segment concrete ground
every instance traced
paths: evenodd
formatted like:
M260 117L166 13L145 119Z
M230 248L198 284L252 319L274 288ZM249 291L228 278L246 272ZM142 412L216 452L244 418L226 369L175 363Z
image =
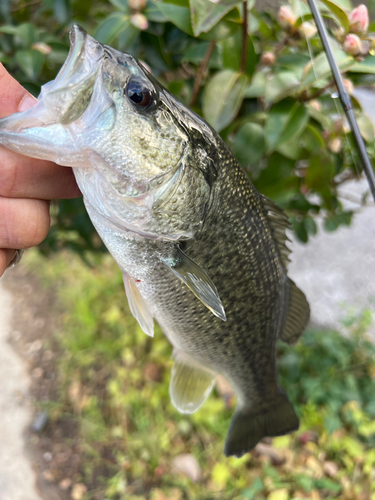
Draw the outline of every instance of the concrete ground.
M42 500L36 490L36 478L30 462L25 452L25 439L23 434L32 417L32 410L29 400L29 391L30 379L24 363L15 352L8 342L13 332L11 323L12 315L16 310L11 294L6 290L2 281L0 279L0 302L1 306L0 313L0 500Z

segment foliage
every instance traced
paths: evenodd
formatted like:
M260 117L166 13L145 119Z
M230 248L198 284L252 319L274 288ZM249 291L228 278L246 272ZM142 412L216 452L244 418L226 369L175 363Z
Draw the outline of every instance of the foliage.
M3 20L0 30L0 59L14 76L36 96L41 85L53 78L68 53L68 28L76 21L102 42L130 52L148 64L156 76L178 97L213 125L232 149L258 189L281 205L290 216L297 234L304 242L318 230L314 220L318 214L323 216L326 230L333 230L343 224L349 224L353 213L342 206L336 191L345 181L359 176L359 162L352 135L343 119L338 99L331 99L332 81L328 65L306 4L299 0L290 0L290 7L283 7L278 19L275 12L255 12L252 1L248 0L248 30L244 39L244 15L243 2L232 0L211 1L185 0L39 0L33 2L2 0L0 12ZM360 35L361 53L354 56L344 52L345 36L351 28L349 14L351 7L349 0L324 0L321 11L329 23L334 53L350 89L353 84L369 84L375 81L375 58L372 54L372 37L365 32ZM60 202L54 218L54 228L41 248L45 252L66 246L82 252L87 249L103 250L80 202ZM370 158L374 157L374 127L353 98L360 129L365 140Z
M218 498L222 500L279 500L300 499L355 500L375 498L375 483L373 472L375 465L375 410L373 392L375 373L375 346L365 337L371 314L349 318L346 325L347 337L333 331L308 331L294 348L279 343L279 367L281 381L301 417L301 429L296 433L269 441L240 459L223 457L222 449L234 403L234 397L223 399L216 391L198 412L189 416L179 414L170 403L168 389L171 366L171 346L157 327L154 340L145 335L129 312L123 290L121 273L109 257L100 258L90 256L93 270L84 265L77 256L62 253L47 261L31 251L24 258L32 270L37 269L48 290L57 285L59 297L64 308L60 328L51 344L57 340L60 346L57 370L59 392L55 402L39 402L41 407L48 410L53 425L58 426L68 419L76 423L78 435L75 451L83 456L82 467L74 480L89 486L85 500L123 499L130 500L198 500ZM203 472L200 481L196 482L173 470L173 459L185 453L195 456ZM54 473L57 482L65 477L60 465Z

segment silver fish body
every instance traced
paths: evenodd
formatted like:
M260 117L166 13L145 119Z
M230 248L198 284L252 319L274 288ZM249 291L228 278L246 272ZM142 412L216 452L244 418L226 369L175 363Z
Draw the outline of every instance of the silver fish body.
M181 103L165 89L131 56L101 45L76 26L71 31L71 50L67 60L56 79L43 87L38 104L28 111L0 120L0 144L18 152L73 167L90 217L101 237L123 272L125 287L131 310L145 332L153 336L153 322L155 318L174 347L174 363L170 386L171 400L180 411L190 413L199 408L210 392L218 372L227 378L235 390L237 403L225 445L225 454L240 456L250 450L265 436L281 435L298 428L298 420L286 395L277 382L275 347L277 338L295 343L309 319L309 307L303 294L286 275L288 249L285 244L287 220L282 211L255 189L226 145L211 127Z

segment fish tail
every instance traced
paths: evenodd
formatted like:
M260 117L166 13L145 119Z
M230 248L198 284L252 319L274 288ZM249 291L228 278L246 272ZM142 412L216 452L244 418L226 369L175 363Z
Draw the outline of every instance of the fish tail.
M299 421L292 406L285 393L280 391L271 409L257 413L253 409L243 408L236 411L232 417L224 448L224 453L227 457L232 455L239 457L252 450L261 439L265 437L271 437L283 435L298 429L299 425Z

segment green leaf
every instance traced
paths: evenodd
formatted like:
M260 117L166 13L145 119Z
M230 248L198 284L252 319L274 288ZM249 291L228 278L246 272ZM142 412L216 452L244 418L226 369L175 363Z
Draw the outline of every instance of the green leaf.
M54 15L56 19L59 23L64 24L68 22L70 18L70 12L71 12L69 0L54 0Z
M238 161L244 166L256 163L263 155L265 151L264 128L258 124L251 122L247 122L239 128L239 129L232 145L232 149Z
M322 3L326 5L329 10L333 13L339 22L340 25L344 28L346 32L349 32L349 20L347 15L345 11L338 5L330 0L321 0Z
M157 5L158 4L152 3L148 3L145 10L144 9L143 13L149 21L159 23L164 23L168 21L168 19L162 14Z
M357 123L361 134L364 140L369 143L373 143L375 139L375 134L374 125L372 121L366 114L362 113L357 118Z
M284 71L279 73L278 73L268 80L266 85L265 92L265 98L267 103L275 102L281 99L285 96L290 95L295 89L299 87L300 81L294 72Z
M203 32L207 33L211 29L232 9L231 5L216 4L206 0L190 0L191 21L195 37L198 36Z
M321 151L320 154L318 153L311 157L309 163L305 178L305 183L308 188L314 190L318 192L323 192L330 188L329 187L330 183L334 176L334 167L331 155L326 152Z
M117 12L110 15L101 22L95 31L94 38L100 42L104 44L111 44L115 38L119 36L122 32L130 28L129 16L127 16L119 12Z
M36 50L21 50L16 52L15 59L18 64L27 77L28 78L34 81L38 79L44 63L45 57L42 53Z
M185 6L185 2L183 2L183 5L158 1L156 4L159 10L166 18L180 29L189 35L194 36L191 24L190 14L190 10L188 5Z
M265 126L265 134L267 151L269 152L275 149L280 144L289 140L293 137L295 138L299 136L307 124L308 118L308 112L304 105L290 99L286 99L274 105L270 110Z
M236 115L243 101L248 81L247 76L231 70L225 70L215 74L206 86L203 95L203 103L202 110L205 118L217 131L221 130L231 123L231 122Z
M369 55L366 57L361 61L357 63L351 68L350 72L365 73L370 73L374 74L375 72L375 56Z
M109 0L112 5L124 13L129 13L129 9L127 0Z
M306 69L301 83L301 91L309 87L319 80L331 77L331 70L325 53L321 52L316 58L311 61L311 65ZM341 50L333 49L333 54L337 64L341 72L347 71L356 65L356 61L353 57Z
M198 66L203 60L209 46L209 42L203 41L189 50L186 51L182 59L182 62L190 62ZM215 69L221 68L221 58L220 58L218 46L215 46L208 64L208 68L217 68Z
M263 72L259 72L254 75L250 85L249 86L246 90L245 95L246 98L263 97L265 93L267 78L266 74Z

